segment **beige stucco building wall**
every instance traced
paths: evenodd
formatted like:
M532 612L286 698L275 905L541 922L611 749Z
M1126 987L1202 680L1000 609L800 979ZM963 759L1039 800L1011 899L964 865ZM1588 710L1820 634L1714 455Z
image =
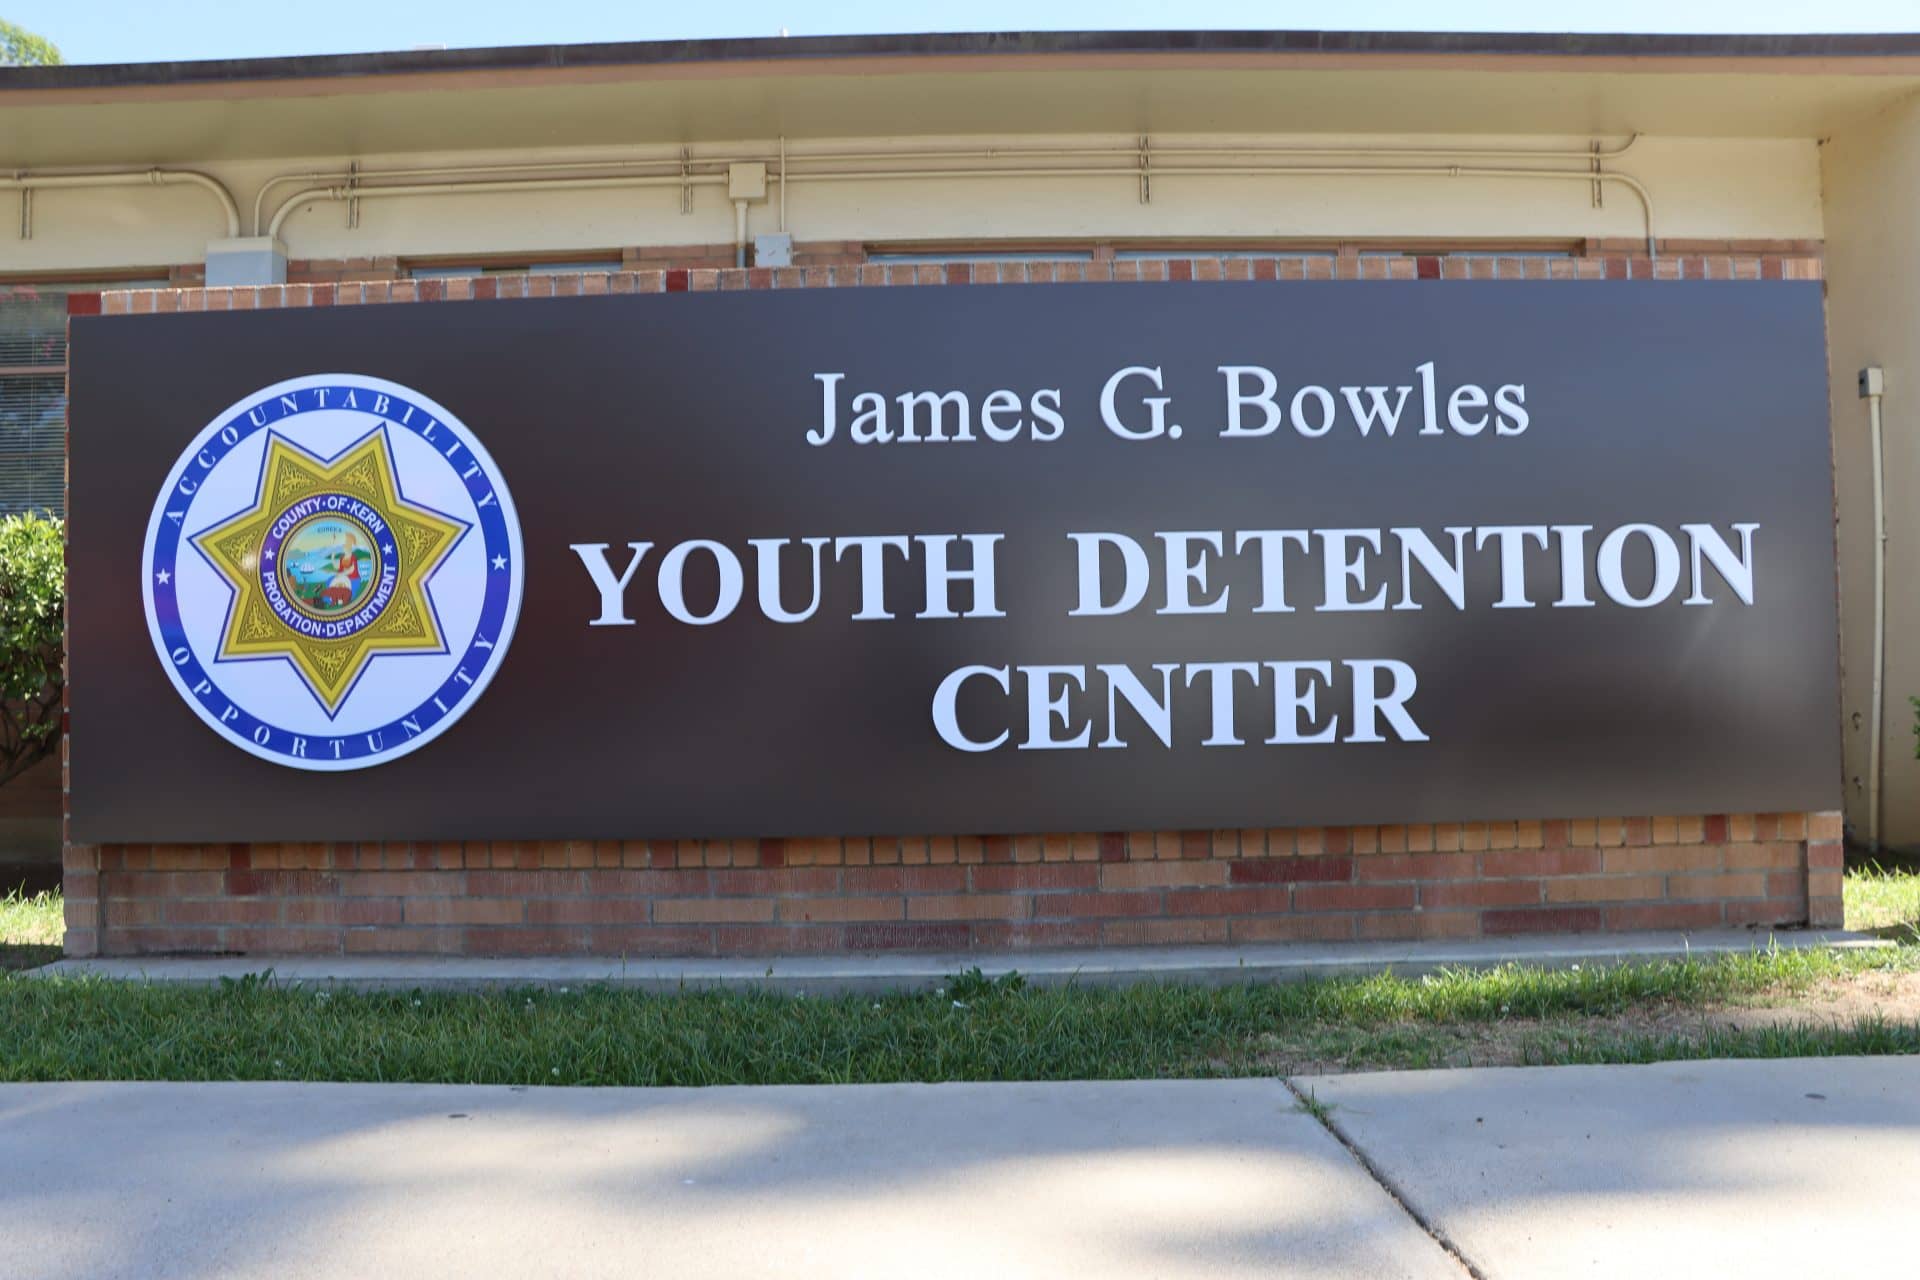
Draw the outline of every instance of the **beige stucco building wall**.
M1631 188L1608 182L1596 207L1589 182L1469 176L1201 176L1157 170L1143 202L1137 175L1137 135L1027 135L816 138L789 142L795 173L786 201L787 229L800 241L926 242L1086 239L1303 240L1423 238L1504 241L1644 237L1647 217ZM765 157L777 176L779 139L747 139L692 147L694 163L709 173L684 213L677 184L609 190L450 194L362 200L356 227L339 201L309 203L287 216L281 238L294 260L614 250L624 247L728 243L734 236L734 211L709 162L730 157ZM1606 167L1637 179L1652 194L1652 229L1663 239L1815 240L1822 234L1818 145L1811 139L1646 137ZM198 262L225 227L216 201L195 187L36 192L31 239L0 238L0 272L43 273ZM213 154L170 162L204 171L233 191L249 234L259 188L276 175L409 169L604 158L674 160L679 148L488 150L475 150L228 160ZM1585 151L1594 138L1532 135L1223 135L1154 135L1159 166L1195 162L1176 153L1191 145L1484 151L1486 155L1425 160L1415 153L1352 161L1410 166L1501 164L1499 153L1521 150ZM1103 154L1037 161L887 161L887 152L1079 149ZM801 176L805 168L1008 168L1021 174L849 180ZM749 209L749 236L779 229L778 180ZM287 181L268 191L267 216L292 194L323 183ZM876 156L831 166L805 159L820 152ZM1528 167L1581 170L1570 160L1527 160ZM1099 175L1032 173L1072 168L1106 169Z
M1869 825L1873 628L1873 486L1867 405L1858 397L1856 375L1863 366L1878 364L1886 371L1883 416L1887 524L1886 673L1884 692L1882 835L1886 842L1905 847L1920 845L1920 760L1915 760L1914 713L1908 697L1920 693L1920 455L1920 113L1920 97L1911 97L1853 128L1837 132L1823 146L1832 428L1835 454L1842 628L1844 743L1848 824L1856 838L1865 838Z

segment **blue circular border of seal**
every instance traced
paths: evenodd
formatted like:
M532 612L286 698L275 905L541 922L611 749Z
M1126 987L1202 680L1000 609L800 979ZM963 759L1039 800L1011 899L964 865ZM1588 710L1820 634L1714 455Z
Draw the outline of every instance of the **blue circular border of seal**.
M424 746L452 726L483 693L504 660L519 616L524 576L523 548L516 512L503 476L485 449L458 417L411 388L361 374L318 374L289 379L254 392L218 415L183 451L156 500L144 543L142 591L150 634L162 664L180 696L219 737L257 757L287 767L313 771L346 771L387 763ZM174 594L158 591L157 573L167 569L171 583L186 534L184 521L167 521L169 506L195 465L208 472L250 436L306 412L324 408L341 412L341 405L303 404L296 393L320 389L387 396L393 412L384 416L353 408L376 422L427 438L427 432L446 430L479 466L476 474L462 479L476 506L487 565L499 554L509 563L500 583L490 571L478 625L452 675L418 704L382 725L346 735L296 734L263 720L227 697L187 639ZM282 409L279 398L292 395L297 406L255 423L249 414L264 405ZM218 708L192 691L202 681L218 696ZM295 756L294 742L304 740L311 755ZM495 500L479 507L489 490Z

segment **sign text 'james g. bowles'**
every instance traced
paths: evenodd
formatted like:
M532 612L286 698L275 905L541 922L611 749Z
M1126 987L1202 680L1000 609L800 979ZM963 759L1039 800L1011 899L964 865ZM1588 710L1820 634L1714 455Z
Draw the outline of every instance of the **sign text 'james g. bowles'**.
M78 840L528 839L1143 829L1832 808L1836 786L1834 575L1819 292L1800 284L1423 284L861 290L623 298L76 321L72 357L72 796Z

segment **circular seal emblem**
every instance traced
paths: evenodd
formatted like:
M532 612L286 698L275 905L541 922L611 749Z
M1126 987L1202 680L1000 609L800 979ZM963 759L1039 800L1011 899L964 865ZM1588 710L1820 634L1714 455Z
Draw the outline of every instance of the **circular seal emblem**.
M448 410L410 388L357 374L300 377L260 390L220 414L183 451L153 507L144 547L144 599L151 637L174 686L203 721L234 745L271 762L314 771L365 768L408 754L445 732L482 693L503 659L517 621L523 586L521 534L507 485L479 440Z

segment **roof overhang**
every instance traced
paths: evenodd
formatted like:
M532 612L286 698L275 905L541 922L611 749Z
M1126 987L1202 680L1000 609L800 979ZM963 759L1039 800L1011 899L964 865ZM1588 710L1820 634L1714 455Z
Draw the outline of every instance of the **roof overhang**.
M888 135L1064 133L1494 133L1818 137L1920 90L1920 35L1672 36L1288 32L1118 32L829 37L441 50L272 59L8 69L0 72L0 168L97 165L529 146L688 143L782 135L793 138Z

